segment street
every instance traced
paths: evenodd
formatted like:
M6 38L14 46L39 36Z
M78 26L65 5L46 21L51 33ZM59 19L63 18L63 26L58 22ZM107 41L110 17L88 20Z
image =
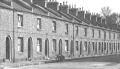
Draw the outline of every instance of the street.
M61 62L57 63L49 63L37 65L25 66L17 68L18 69L120 69L120 55L113 55L109 56L102 56L98 57L84 58L74 60Z

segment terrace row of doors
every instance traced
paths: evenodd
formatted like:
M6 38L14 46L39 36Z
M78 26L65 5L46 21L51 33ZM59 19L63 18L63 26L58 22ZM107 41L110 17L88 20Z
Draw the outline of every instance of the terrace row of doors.
M9 60L11 59L12 55L11 56L12 52L12 41L10 36L6 37L6 59ZM32 58L33 54L33 44L31 36L29 39L28 37L28 58ZM45 56L49 56L49 40L47 38L45 41ZM60 38L59 43L59 55L62 55L62 40ZM71 54L73 54L73 45L72 47L73 44L71 40Z

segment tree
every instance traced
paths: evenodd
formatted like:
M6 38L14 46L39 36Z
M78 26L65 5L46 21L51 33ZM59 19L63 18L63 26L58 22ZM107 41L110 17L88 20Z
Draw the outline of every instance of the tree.
M109 16L111 13L111 9L108 7L103 7L102 9L101 7L102 14L104 17Z

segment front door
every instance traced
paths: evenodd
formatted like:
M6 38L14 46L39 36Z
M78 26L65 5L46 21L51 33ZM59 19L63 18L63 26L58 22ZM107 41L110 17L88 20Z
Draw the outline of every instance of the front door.
M71 40L71 44L70 53L73 57L74 54L74 47L73 40Z
M45 41L45 56L49 57L49 40L47 38Z
M32 38L30 38L32 37L28 38L28 59L32 58L32 46L33 48Z
M60 38L59 43L59 55L62 55L62 40Z
M10 57L11 53L10 55L11 51L11 38L10 37L6 37L6 59L10 60Z

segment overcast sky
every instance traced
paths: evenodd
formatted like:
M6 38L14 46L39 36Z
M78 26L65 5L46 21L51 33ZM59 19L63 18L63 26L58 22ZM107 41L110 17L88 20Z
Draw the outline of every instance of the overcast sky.
M112 12L120 13L120 0L56 0L61 3L64 1L66 2L67 1L69 6L69 4L74 5L76 4L76 7L79 7L77 8L82 7L86 10L89 10L91 12L101 13L101 8L105 6L109 6L111 8Z

